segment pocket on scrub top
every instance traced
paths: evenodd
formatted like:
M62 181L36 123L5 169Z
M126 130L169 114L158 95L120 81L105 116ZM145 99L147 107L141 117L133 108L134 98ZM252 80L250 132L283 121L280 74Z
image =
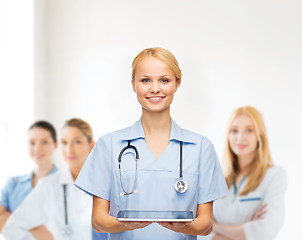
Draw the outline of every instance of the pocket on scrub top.
M244 198L240 199L240 202L255 201L260 201L263 199L260 197L252 197L248 198Z
M263 201L263 199L261 193L255 192L254 192L244 196L239 196L238 199L238 212L240 212L241 218L242 220L247 221L251 220L254 214L261 205Z

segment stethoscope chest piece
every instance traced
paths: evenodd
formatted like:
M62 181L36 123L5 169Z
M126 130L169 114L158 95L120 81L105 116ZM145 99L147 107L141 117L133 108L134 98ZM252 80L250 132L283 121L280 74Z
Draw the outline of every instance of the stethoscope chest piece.
M175 188L176 192L181 193L185 193L188 189L188 183L184 180L178 180L175 184Z
M67 236L71 235L72 232L70 227L68 226L70 225L65 225L62 229L62 234L63 236Z

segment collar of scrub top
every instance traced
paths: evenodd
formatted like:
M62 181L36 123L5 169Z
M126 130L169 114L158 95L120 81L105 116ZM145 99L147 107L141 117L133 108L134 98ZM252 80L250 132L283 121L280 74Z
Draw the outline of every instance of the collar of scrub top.
M170 141L175 140L187 143L191 143L195 144L197 143L197 139L196 139L192 136L185 130L180 127L174 122L172 118L171 119L171 120ZM145 136L141 120L141 117L135 124L130 127L125 129L121 139L125 141L137 139L141 138L145 140Z
M241 188L243 184L247 178L247 176L245 176L240 182L237 189L235 181L233 182L234 194L237 195L240 191Z
M59 181L60 185L65 185L72 184L73 186L74 182L74 179L73 181L72 175L69 169L67 168L66 168L61 171L61 172Z
M20 178L20 181L23 182L32 181L32 180L34 173L33 171L29 173L24 175ZM58 170L56 166L54 164L53 167L50 173L48 174L51 174L57 171Z

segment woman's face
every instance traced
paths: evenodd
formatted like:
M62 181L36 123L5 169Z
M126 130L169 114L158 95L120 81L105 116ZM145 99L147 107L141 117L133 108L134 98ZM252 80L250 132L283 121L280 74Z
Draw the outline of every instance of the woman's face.
M258 142L256 134L254 125L251 118L249 116L245 115L241 115L237 117L236 117L231 125L230 131L229 134L229 143L232 150L237 156L242 157L253 157L256 151Z
M92 143L89 143L87 138L78 128L74 127L64 127L61 132L60 147L62 155L66 163L68 164L69 168L81 168L89 154L92 147Z
M57 143L55 143L51 135L50 131L47 130L43 128L35 127L28 131L29 152L31 157L38 166L43 166L44 164L48 164L52 161L52 157L54 152L57 147Z
M151 56L146 57L140 62L136 66L134 79L132 80L133 90L137 94L137 98L139 102L144 109L148 111L163 111L169 109L171 103L173 99L175 93L179 85L179 82L176 82L176 78L172 70L168 66L167 64L160 60Z

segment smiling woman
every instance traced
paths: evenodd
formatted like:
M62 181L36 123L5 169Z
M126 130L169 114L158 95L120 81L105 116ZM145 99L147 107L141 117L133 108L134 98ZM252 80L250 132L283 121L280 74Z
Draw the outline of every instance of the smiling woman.
M180 84L180 78L175 77L174 72L169 67L166 63L157 58L149 56L141 60L140 64L137 64L135 74L132 80L133 89L137 96L137 98L143 109L150 111L164 111L168 109L173 99L175 93Z
M215 202L214 207L214 218L215 220L213 230L215 236L210 235L207 239L227 240L231 239L248 240L260 239L267 240L275 239L283 224L285 213L284 203L285 193L287 186L287 178L285 170L279 166L274 166L270 155L268 142L265 125L261 114L258 110L250 106L244 106L236 109L231 116L227 129L227 137L224 160L227 166L226 171L226 180L230 191L228 196Z
M92 199L74 186L74 181L91 150L94 144L91 128L88 123L80 119L75 118L66 121L61 131L60 138L60 148L63 158L67 164L68 168L60 171L40 181L37 187L31 193L22 204L11 216L4 228L3 235L9 240L19 240L28 239L32 240L36 239L41 240L63 240L67 238L75 240L92 239L93 233L90 222L91 215ZM107 234L100 234L97 239L107 239Z
M31 125L28 131L28 147L29 153L31 157L35 164L35 168L32 172L25 175L9 178L5 186L1 191L0 198L0 233L3 227L11 213L15 211L29 194L37 184L40 179L44 177L57 171L57 169L54 165L52 160L54 152L57 147L57 140L55 128L48 122L44 121L37 121Z
M85 122L83 120L74 118L70 120L66 121L61 131L60 147L63 158L69 167L71 174L75 180L82 167L87 157L87 153L89 153L94 144L93 138L92 131L89 125Z
M227 194L227 189L219 163L213 146L208 139L200 135L181 128L170 117L170 107L176 92L181 82L181 71L173 54L165 49L159 48L151 48L141 51L134 60L132 66L132 86L142 110L142 116L133 126L108 134L99 139L84 165L75 183L80 188L93 196L92 222L95 229L100 232L110 232L110 239L121 240L186 239L195 240L197 235L204 235L209 234L212 228L212 207L213 201ZM115 218L120 210L155 211L192 211L196 220L190 222L131 222L119 221Z

